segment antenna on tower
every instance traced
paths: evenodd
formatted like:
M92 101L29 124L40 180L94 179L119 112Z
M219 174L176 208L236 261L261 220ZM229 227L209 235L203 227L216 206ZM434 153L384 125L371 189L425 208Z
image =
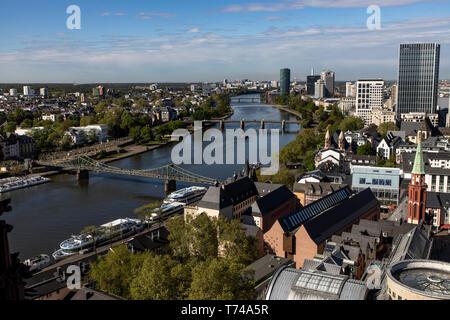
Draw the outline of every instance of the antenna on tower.
M312 67L311 71L311 75L314 75L314 67Z

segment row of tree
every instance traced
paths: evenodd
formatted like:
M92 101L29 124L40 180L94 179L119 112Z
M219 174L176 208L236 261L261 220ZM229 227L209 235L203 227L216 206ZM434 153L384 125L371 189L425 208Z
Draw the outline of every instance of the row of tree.
M104 257L100 257L97 263L92 264L89 276L96 284L99 289L128 299L143 300L158 299L171 300L190 299L207 300L219 300L250 299L255 298L254 281L254 271L246 267L257 258L257 254L254 244L255 238L246 237L239 221L235 220L229 222L224 217L212 218L202 213L195 220L187 216L187 222L182 215L171 218L167 221L167 227L169 231L169 244L164 253L159 255L149 252L133 254L124 246L115 248Z

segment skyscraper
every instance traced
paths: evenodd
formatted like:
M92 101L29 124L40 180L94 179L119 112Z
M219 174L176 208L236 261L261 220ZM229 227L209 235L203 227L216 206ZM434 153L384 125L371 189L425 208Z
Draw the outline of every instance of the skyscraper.
M399 120L402 113L417 112L424 112L432 114L436 112L438 88L439 67L440 45L436 43L418 43L416 44L400 44L399 55L398 86L396 116Z
M315 83L321 78L320 75L310 75L306 77L306 90L308 95L314 95L315 93Z
M283 95L289 95L290 89L290 69L286 68L280 70L280 94Z
M329 70L324 70L326 71L322 71L321 76L321 81L322 79L325 83L325 87L326 89L325 96L328 97L332 97L334 96L335 86L335 74L334 72Z

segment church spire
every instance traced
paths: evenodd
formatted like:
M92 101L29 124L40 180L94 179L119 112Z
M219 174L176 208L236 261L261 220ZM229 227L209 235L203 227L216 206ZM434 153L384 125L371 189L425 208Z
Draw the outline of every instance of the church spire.
M424 167L424 163L422 150L421 139L419 135L418 140L418 142L417 149L415 157L413 169L411 173L415 174L424 175L425 173Z
M329 130L328 128L325 136L325 146L324 144L325 149L330 148L331 146L331 139Z

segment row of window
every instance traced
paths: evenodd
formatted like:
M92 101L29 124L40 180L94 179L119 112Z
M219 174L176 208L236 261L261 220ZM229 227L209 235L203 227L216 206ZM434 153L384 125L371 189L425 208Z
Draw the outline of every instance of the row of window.
M392 180L390 179L378 179L374 178L370 181L369 179L364 178L360 178L360 179L359 183L362 184L380 185L392 186Z

